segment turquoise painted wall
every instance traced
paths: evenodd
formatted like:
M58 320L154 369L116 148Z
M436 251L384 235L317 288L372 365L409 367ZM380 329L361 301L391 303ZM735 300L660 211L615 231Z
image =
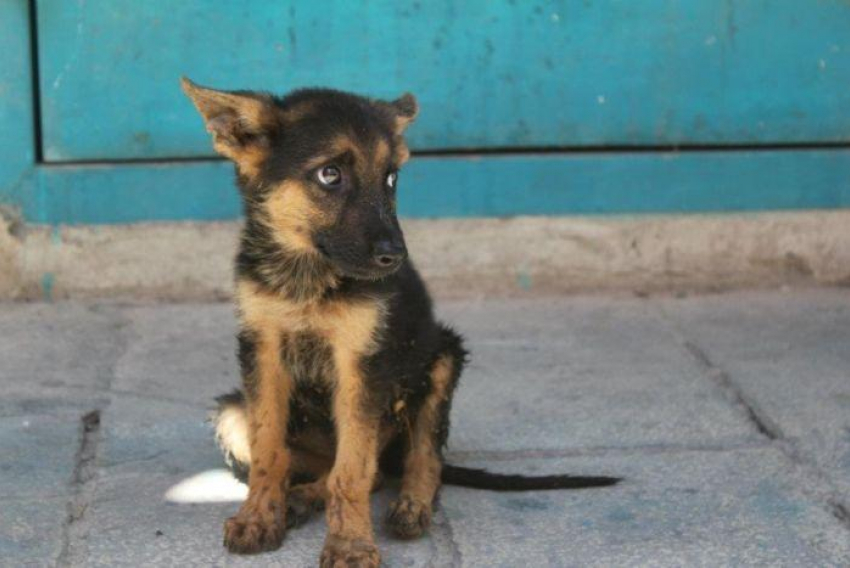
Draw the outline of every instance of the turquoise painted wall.
M28 221L39 223L103 223L183 219L228 219L240 214L229 166L212 158L208 136L176 82L181 73L218 88L258 88L279 92L310 85L331 86L389 98L409 89L417 94L423 109L409 136L416 155L401 177L400 208L407 216L459 216L727 211L850 206L850 4L842 0L537 0L253 2L238 0L87 0L7 0L0 4L0 179L0 202L20 209Z

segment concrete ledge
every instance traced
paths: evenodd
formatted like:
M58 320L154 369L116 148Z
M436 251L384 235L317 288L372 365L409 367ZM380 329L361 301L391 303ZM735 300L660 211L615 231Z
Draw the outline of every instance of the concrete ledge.
M514 296L600 291L630 291L636 293L725 290L734 288L850 284L850 211L837 211L710 215L619 217L524 217L505 219L472 219L408 220L403 223L411 253L436 295L443 297ZM0 221L0 299L123 297L178 300L227 298L231 290L231 266L239 223L156 223L114 226L50 227L19 227Z

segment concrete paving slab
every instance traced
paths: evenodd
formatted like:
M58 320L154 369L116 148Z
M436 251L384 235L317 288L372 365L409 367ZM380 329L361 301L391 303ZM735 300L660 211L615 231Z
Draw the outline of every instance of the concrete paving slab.
M608 297L440 303L441 315L468 336L474 359L457 395L449 459L501 471L623 474L628 480L620 487L603 490L501 494L446 487L429 539L398 544L377 529L387 566L644 566L717 565L850 566L850 527L828 499L847 490L847 388L849 314L846 292L796 292L788 294L759 293L671 300ZM221 545L221 522L238 508L236 504L175 505L164 502L165 491L185 477L223 465L205 418L215 395L237 385L233 312L228 304L162 305L2 305L0 316L0 457L0 565L138 566L315 565L325 530L321 519L291 533L281 551L248 559L226 555ZM81 416L94 408L102 410L100 428L87 439L94 456L81 483L72 483L80 441ZM717 377L724 372L776 437L764 436ZM376 520L393 493L387 489L374 497ZM81 514L69 529L69 506Z
M236 338L237 328L233 305L229 303L147 305L125 309L122 313L129 322L127 333L132 337L115 371L114 390L138 393L154 397L168 397L199 405L211 405L214 397L234 388L240 383L238 366L236 360Z
M163 496L169 487L180 480L180 476L165 474L114 475L108 474L98 483L98 496L93 504L87 541L88 566L317 566L325 534L324 520L321 513L302 527L289 532L281 550L250 557L242 557L228 554L222 545L222 529L224 520L238 511L238 504L172 504L164 501ZM428 566L436 545L428 538L408 543L391 540L382 529L381 520L392 493L385 489L373 497L373 517L376 524L378 542L386 566Z
M64 543L64 524L66 513L66 499L62 497L17 498L4 496L0 508L0 561L0 565L11 567L35 567L55 566L57 558L61 555Z
M774 434L790 443L829 476L841 492L846 507L850 505L850 290L813 290L793 293L742 293L662 302L661 307L681 330L682 337L696 345L719 371L727 373L759 417Z
M101 422L101 438L99 450L99 465L102 473L129 474L156 474L164 471L177 475L187 475L207 469L224 467L224 461L214 442L212 425L208 422L208 409L179 402L143 399L135 396L115 395L111 404L104 410Z
M140 405L138 398L119 395L105 412L101 427L103 438L96 496L88 512L85 545L88 566L314 566L317 562L325 534L323 517L319 515L304 527L290 532L281 551L248 558L228 555L221 543L223 521L238 510L238 504L173 504L165 501L164 496L168 489L191 474L224 466L213 440L211 427L204 422L204 413L198 409L172 402L152 401ZM434 554L435 544L428 538L408 545L392 541L378 531L386 566L426 566ZM374 497L373 515L378 528L392 492L384 491Z
M662 319L643 301L632 298L589 298L443 303L440 307L441 316L465 335L473 358L461 381L454 407L450 446L454 449L499 450L676 445L710 445L750 443L759 439L757 432L727 402L676 340Z
M111 373L111 366L122 351L123 337L120 332L124 322L111 307L67 302L54 304L22 304L0 303L0 379L8 396L14 394L42 396L49 391L73 397L76 390L98 388Z
M69 503L73 494L72 479L76 464L80 437L82 408L61 399L9 397L5 396L0 402L0 566L54 566L67 541L66 530Z
M57 405L50 407L51 414L27 412L9 415L6 408L0 418L0 500L10 499L67 497L79 443L81 425L79 413ZM5 400L3 407L11 401Z
M457 557L464 567L496 567L729 566L845 566L850 560L850 541L846 531L827 510L798 491L801 484L809 483L776 448L744 450L663 453L654 455L625 455L615 452L603 457L512 461L475 460L466 463L508 472L615 472L627 478L622 485L612 488L575 491L500 493L444 487L441 503L451 526Z

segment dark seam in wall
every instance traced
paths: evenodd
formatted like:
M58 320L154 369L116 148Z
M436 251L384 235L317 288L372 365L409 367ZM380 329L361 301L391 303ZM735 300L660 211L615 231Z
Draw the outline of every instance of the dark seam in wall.
M776 143L757 145L693 145L671 146L546 146L430 149L413 151L411 156L420 158L461 157L487 157L537 155L597 155L665 153L670 154L706 153L759 152L837 150L850 150L850 142L815 142L813 143ZM62 167L112 165L147 165L151 164L224 162L223 158L211 156L178 157L94 159L56 161L43 161L42 165L50 167Z
M28 6L29 18L29 30L30 48L31 78L33 126L34 156L36 163L43 163L44 159L43 153L42 134L42 118L41 99L40 78L38 32L37 9L37 0L29 0Z
M416 150L412 152L413 156L489 155L521 154L580 154L647 153L685 153L700 152L779 151L836 149L850 149L850 141L839 141L835 142L787 142L752 144L643 144L630 145L626 144L601 145L529 146L510 146L486 148L455 148Z

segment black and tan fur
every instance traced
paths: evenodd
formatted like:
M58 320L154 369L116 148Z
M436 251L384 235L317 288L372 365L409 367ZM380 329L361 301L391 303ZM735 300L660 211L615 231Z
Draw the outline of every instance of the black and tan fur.
M250 491L239 512L225 523L224 543L232 552L251 553L278 548L287 527L303 521L314 510L325 509L328 530L321 566L377 566L380 560L370 520L369 494L379 481L379 470L401 476L401 492L386 516L390 530L402 539L420 536L430 523L433 501L442 482L494 489L535 489L598 486L616 482L610 478L502 476L443 464L442 451L448 435L450 405L466 356L460 336L435 321L428 292L408 258L396 215L395 185L388 181L410 156L401 134L418 112L416 101L410 94L388 103L330 90L302 90L281 98L258 92L226 92L203 88L183 79L183 88L203 116L217 152L234 161L246 215L236 265L236 288L240 326L238 349L244 388L220 399L216 422L218 439L235 470L246 477ZM340 172L339 185L325 186L320 172Z

